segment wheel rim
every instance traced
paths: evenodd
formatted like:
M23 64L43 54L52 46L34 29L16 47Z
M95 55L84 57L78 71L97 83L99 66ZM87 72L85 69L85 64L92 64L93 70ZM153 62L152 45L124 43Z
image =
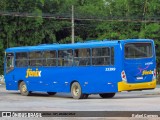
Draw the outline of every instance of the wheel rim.
M73 92L74 96L78 96L79 94L80 89L79 88L78 86L74 86L73 88Z
M21 89L23 93L26 93L27 91L26 85L22 85Z

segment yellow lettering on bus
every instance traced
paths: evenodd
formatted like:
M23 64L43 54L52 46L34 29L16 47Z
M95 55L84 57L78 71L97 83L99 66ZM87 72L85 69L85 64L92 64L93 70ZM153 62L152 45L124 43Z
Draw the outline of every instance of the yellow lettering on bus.
M34 70L30 69L27 69L26 74L26 78L31 77L41 77L41 71L37 70L39 69Z
M153 74L153 71L149 70L151 71L144 70L142 73L142 75L149 75Z

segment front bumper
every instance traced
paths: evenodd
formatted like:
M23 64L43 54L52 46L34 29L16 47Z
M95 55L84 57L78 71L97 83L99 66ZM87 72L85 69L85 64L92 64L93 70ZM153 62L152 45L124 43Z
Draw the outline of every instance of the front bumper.
M137 83L133 84L124 82L122 81L123 82L118 82L118 90L119 92L124 91L132 91L137 90L150 89L154 89L156 86L156 79L150 82L141 83Z

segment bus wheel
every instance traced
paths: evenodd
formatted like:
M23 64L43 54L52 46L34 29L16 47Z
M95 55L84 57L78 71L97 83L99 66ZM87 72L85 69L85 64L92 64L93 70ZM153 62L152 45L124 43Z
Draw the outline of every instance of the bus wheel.
M31 91L30 93L27 89L27 87L25 83L25 82L22 81L19 86L20 91L21 95L26 96L30 95Z
M88 96L85 96L85 94L82 94L82 90L80 84L78 82L74 82L71 86L71 93L73 98L76 99L83 99L84 97L84 95L87 99Z
M47 92L49 96L50 95L55 95L57 93L55 92Z
M115 93L103 93L105 94L100 94L99 93L100 97L105 98L111 98L115 96Z

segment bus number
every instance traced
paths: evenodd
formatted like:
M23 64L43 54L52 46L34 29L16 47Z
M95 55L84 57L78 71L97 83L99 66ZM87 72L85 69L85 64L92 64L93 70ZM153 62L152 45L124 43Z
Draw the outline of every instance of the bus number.
M105 71L115 71L117 69L115 68L106 68Z

